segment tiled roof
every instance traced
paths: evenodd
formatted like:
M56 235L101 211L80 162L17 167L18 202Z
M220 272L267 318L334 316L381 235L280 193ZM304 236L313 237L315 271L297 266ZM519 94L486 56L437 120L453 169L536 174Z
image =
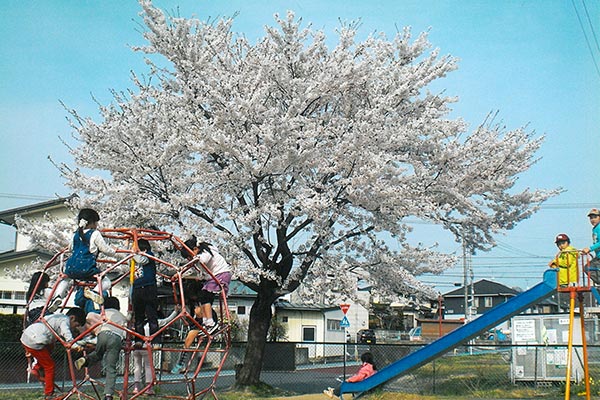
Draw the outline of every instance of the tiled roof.
M54 209L61 206L64 206L64 203L76 195L72 195L64 198L59 198L29 205L2 211L0 211L0 223L7 225L14 226L15 220L15 215L25 215L33 212L37 212Z
M12 250L6 252L0 253L0 263L15 260L24 259L28 259L38 257L44 260L49 260L54 255L42 250L32 250L16 251Z
M256 292L248 287L242 282L238 280L233 280L230 282L228 296L245 297L256 297Z
M474 292L475 296L503 295L510 296L516 296L519 292L502 284L488 280L483 279L478 281L473 284L474 288ZM464 287L449 292L443 295L443 297L464 297Z
M288 301L280 301L275 302L275 307L281 309L293 310L314 311L319 311L328 310L339 309L339 306L334 306L322 304L317 304L311 305L296 303L292 303Z

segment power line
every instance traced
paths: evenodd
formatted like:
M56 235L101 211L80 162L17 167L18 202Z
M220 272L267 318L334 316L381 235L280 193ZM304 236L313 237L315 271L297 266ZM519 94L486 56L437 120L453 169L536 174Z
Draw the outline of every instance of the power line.
M540 210L557 210L588 209L598 207L600 201L593 203L568 203L546 204L541 204L539 207ZM410 225L437 225L437 223L429 220L420 219L409 216L402 221L403 222Z
M579 24L581 28L587 45L595 67L597 73L600 78L600 70L596 61L596 59L594 55L592 47L589 40L582 21L576 6L574 0L571 0L571 2L575 11Z
M594 41L599 52L600 52L600 46L598 42L597 36L594 29L585 1L586 0L582 0L582 2L585 12L594 40Z
M51 196L31 195L25 194L5 193L0 193L0 198L20 199L31 200L48 200L56 198Z
M522 256L482 256L476 255L478 256L474 256L474 260L486 259L539 259L545 259L549 257L551 258L553 256L526 256L528 257Z
M560 209L558 210L565 209L584 209L597 207L597 203L560 203L556 204L544 204L540 205L540 209Z
M500 249L508 251L509 253L526 256L532 258L541 258L541 256L527 252L527 251L523 250L503 242L497 240L498 245L496 246Z

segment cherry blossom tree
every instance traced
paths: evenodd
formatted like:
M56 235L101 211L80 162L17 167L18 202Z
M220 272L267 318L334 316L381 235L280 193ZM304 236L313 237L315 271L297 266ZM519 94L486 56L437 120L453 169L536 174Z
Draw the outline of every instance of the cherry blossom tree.
M58 165L69 187L81 195L74 201L101 209L104 223L122 226L155 226L185 236L193 233L218 245L234 264L234 275L258 293L251 311L245 361L236 381L240 386L259 383L263 354L272 314L271 305L282 295L296 291L303 282L302 294L308 302L315 293L346 296L345 289L356 285L350 272L360 270L380 292L436 296L432 289L418 281L419 274L440 272L453 265L453 258L434 249L408 243L409 218L440 225L473 250L493 247L493 234L515 227L557 190L515 189L516 178L533 164L543 139L523 128L511 130L488 121L470 132L464 120L449 118L450 105L458 99L427 90L430 83L457 68L456 60L432 48L425 33L413 38L408 28L389 39L381 33L357 41L358 24L341 24L331 46L324 33L302 23L292 12L275 18L276 26L266 26L265 35L254 43L232 31L232 18L208 22L168 16L148 2L142 2L147 46L135 49L147 54L149 70L145 76L132 74L133 90L115 93L110 105L101 105L99 122L70 110L75 145L70 147L75 163ZM344 284L332 291L331 278Z

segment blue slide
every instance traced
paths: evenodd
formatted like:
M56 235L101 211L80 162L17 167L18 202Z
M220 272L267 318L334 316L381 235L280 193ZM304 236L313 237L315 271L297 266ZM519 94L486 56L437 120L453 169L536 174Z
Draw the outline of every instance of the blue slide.
M495 307L472 321L450 332L444 336L380 370L370 377L362 381L353 383L345 382L341 385L340 393L361 393L372 389L392 379L404 374L421 366L457 347L487 330L518 314L552 294L556 289L557 280L556 275L557 269L545 270L543 282L528 290Z
M600 294L595 286L592 286L591 289L591 291L598 304L600 304Z

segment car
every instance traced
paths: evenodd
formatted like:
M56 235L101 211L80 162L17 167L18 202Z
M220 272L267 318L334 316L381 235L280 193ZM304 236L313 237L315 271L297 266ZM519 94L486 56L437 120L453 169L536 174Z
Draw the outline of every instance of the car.
M422 335L421 337L422 331L422 327L420 326L416 327L415 327L410 330L408 335L410 341L421 341L422 339Z
M362 329L357 332L357 343L361 343L374 344L376 343L376 336L374 330L370 329Z
M480 339L483 340L502 342L508 341L509 339L505 333L500 329L492 329L480 335Z

